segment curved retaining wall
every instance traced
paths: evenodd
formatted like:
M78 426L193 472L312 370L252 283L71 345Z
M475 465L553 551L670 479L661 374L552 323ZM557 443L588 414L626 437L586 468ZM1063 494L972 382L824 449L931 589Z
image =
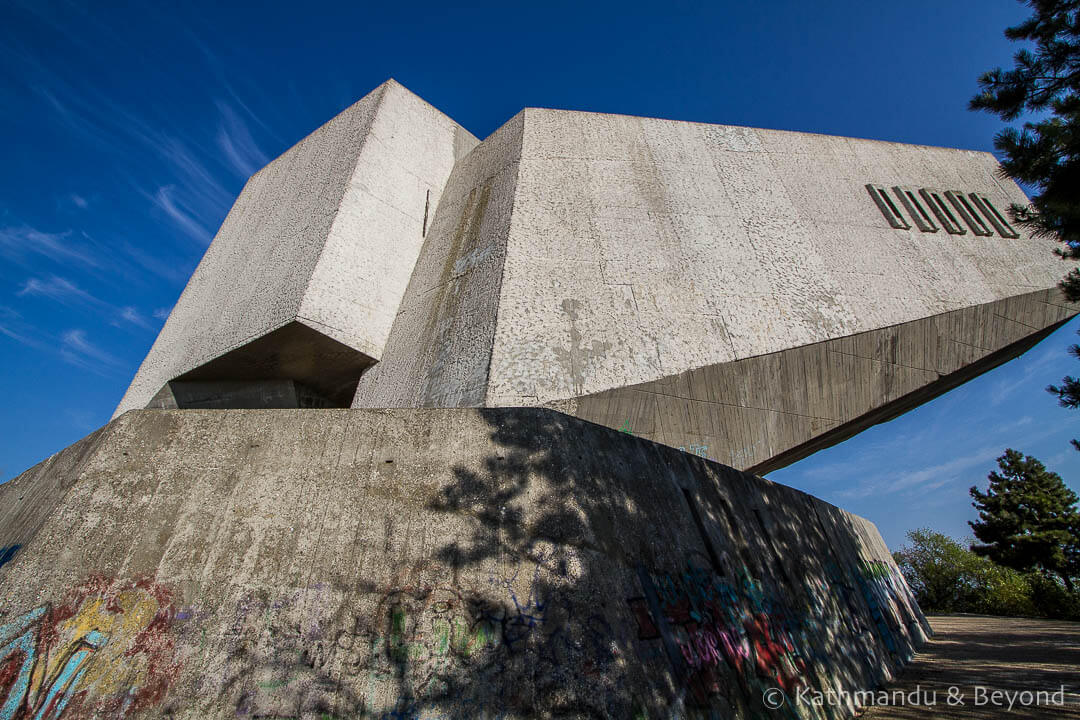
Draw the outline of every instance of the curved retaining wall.
M133 411L0 488L0 718L495 718L848 717L851 704L813 704L818 692L869 689L895 676L925 637L928 627L873 524L808 495L660 445L543 409Z

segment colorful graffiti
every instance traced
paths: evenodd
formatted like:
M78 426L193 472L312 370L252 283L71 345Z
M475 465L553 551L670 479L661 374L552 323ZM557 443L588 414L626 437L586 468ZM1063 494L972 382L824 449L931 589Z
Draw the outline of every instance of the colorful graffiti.
M707 455L708 450L708 446L691 444L689 447L689 452L694 455L708 459L713 459ZM679 446L679 451L687 452L686 446Z
M102 578L94 578L73 590L62 605L42 605L2 625L0 634L0 720L55 720L67 713L122 717L160 701L180 665L175 661L174 642L169 631L174 614L169 591L146 580L118 587Z
M602 717L624 704L611 669L618 659L614 630L603 611L576 602L556 559L536 556L503 574L493 573L473 589L447 584L429 585L415 579L425 571L408 571L384 588L360 592L345 587L315 586L276 593L253 591L243 594L223 636L206 640L203 666L223 650L229 657L218 673L200 675L201 691L210 697L232 696L237 717L295 716L362 717L401 720L427 720L531 713L572 684L592 689L584 703ZM196 645L201 627L213 624L214 611L185 607L180 635Z
M411 567L381 587L358 588L319 583L301 588L241 588L215 606L175 609L169 591L148 582L120 584L95 578L73 591L63 603L36 608L0 626L0 720L46 720L94 716L123 717L163 702L179 671L178 646L191 670L191 688L219 709L224 698L237 717L364 717L385 720L442 720L503 714L534 715L569 707L585 716L645 718L659 706L690 717L707 708L724 716L810 719L842 716L829 709L805 705L774 710L762 704L766 691L775 688L792 699L802 688L869 687L908 653L918 613L899 574L891 563L854 558L771 575L757 577L727 551L714 553L676 573L650 573L641 566L629 601L606 599L605 583L583 592L580 557L562 548L509 562L470 589L454 584L425 584L436 564Z
M661 637L665 627L678 653L675 663L681 664L691 706L706 707L714 696L725 695L728 705L737 705L755 694L754 688L779 687L790 694L804 684L803 674L807 665L791 632L785 609L768 600L759 583L744 572L734 584L709 571L691 566L679 576L663 575L653 577L644 589L655 596L653 600L662 617L655 619L649 609L649 598L631 598L629 602L638 626L638 638L643 639Z
M910 647L911 627L918 617L895 569L883 562L859 563L839 582L834 572L829 579L807 574L800 594L768 587L743 569L730 579L692 565L680 574L642 575L643 595L627 600L639 641L655 641L668 645L668 660L685 684L690 707L711 707L719 696L725 705L746 716L815 717L819 709L808 706L797 710L789 703L775 711L760 704L764 690L777 687L790 698L802 688L823 686L837 662L836 652L840 646L852 647L859 658L874 658L874 643L865 638L859 618L868 612L875 631L890 654L901 657ZM865 606L854 605L858 600L849 591L854 585Z
M389 633L381 644L394 668L381 667L403 675L410 680L393 710L383 715L384 720L441 717L471 717L483 714L481 710L498 708L503 715L515 709L531 708L537 696L555 692L572 678L592 683L597 691L590 701L597 707L605 707L612 691L607 674L618 653L610 646L614 630L602 614L576 607L544 578L539 564L524 578L520 568L507 577L489 577L489 583L504 601L469 597L447 587L394 591L383 598L378 616L390 618ZM453 711L432 714L431 707L453 707Z

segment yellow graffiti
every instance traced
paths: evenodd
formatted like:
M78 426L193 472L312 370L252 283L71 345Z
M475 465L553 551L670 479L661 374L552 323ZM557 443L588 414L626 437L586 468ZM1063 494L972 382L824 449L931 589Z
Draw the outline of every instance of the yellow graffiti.
M147 678L147 658L143 655L124 657L138 634L150 624L159 609L157 599L139 588L120 592L109 604L102 598L87 599L74 617L57 625L60 642L58 656L63 656L67 647L75 644L91 630L96 630L109 638L109 642L96 652L82 683L85 687L94 686L98 694L112 694L122 692L128 688L144 686ZM105 608L107 604L119 608L119 612Z
M155 684L153 663L156 635L148 631L162 609L156 596L141 587L132 587L107 596L87 595L71 610L51 611L43 607L4 627L5 631L20 626L14 631L22 634L17 647L13 642L6 649L9 653L17 648L26 654L22 670L8 690L6 698L0 697L0 716L5 720L24 717L59 718L74 695L85 691L98 700L109 699L122 714L136 703L136 692Z

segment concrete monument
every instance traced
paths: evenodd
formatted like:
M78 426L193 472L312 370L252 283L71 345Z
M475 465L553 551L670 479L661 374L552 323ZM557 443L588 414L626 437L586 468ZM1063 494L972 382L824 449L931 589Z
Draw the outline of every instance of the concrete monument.
M750 717L847 718L857 709L857 695L896 677L930 630L873 524L810 496L755 477L911 407L1018 354L1077 312L1053 288L1065 269L1052 255L1053 240L1033 238L1010 225L1005 208L1025 198L988 154L818 135L577 112L525 109L482 142L398 84L390 80L251 176L107 425L0 488L0 719L50 717L549 718Z

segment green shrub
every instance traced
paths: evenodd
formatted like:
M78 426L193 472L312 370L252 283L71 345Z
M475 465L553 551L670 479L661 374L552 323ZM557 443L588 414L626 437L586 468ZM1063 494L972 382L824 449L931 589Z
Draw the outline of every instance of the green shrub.
M1080 593L1068 591L1057 579L1036 573L1032 573L1024 577L1029 584L1033 605L1037 616L1054 619L1080 620Z
M952 538L928 529L919 529L906 533L910 544L894 553L894 558L924 612L931 614L964 613L1061 619L1080 619L1080 593L1069 592L1060 581L1039 573L1024 574L979 556Z

